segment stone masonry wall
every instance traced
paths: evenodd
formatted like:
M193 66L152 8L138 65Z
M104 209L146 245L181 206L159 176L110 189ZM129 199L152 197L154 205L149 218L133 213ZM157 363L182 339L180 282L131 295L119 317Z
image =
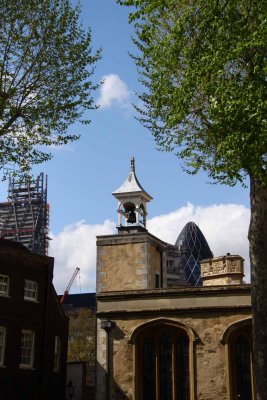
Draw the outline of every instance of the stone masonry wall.
M156 272L161 277L161 268L163 249L159 250L158 246L148 234L137 236L129 234L125 235L111 236L106 239L98 241L97 250L97 293L103 292L131 290L150 289L155 288L155 278Z
M97 292L113 291L124 290L143 289L147 288L147 243L129 243L125 244L119 244L115 246L98 246L97 263Z
M243 259L239 256L234 256L229 255L221 257L217 257L210 260L205 260L201 262L201 275L204 286L217 285L229 285L234 284L234 285L242 283L243 274L244 270L243 265Z
M224 400L228 400L229 396L227 392L227 370L225 354L225 346L220 341L224 332L228 326L237 321L241 320L249 315L241 312L234 315L218 313L213 313L209 317L206 313L194 315L185 315L176 318L170 317L170 320L180 322L189 325L196 333L199 337L198 343L194 343L195 365L194 377L195 385L196 399L201 400L212 400L217 399ZM113 354L112 369L114 378L112 384L110 398L114 400L121 399L134 400L134 382L136 378L134 370L134 346L128 342L130 336L137 326L153 319L153 316L145 318L121 319L116 320L116 327L111 333L111 339L113 350ZM165 316L161 314L161 317Z
M106 368L106 332L102 329L101 328L101 322L98 318L97 321L97 354L96 377L96 398L99 399L104 399L105 397L105 392L106 378L105 374Z

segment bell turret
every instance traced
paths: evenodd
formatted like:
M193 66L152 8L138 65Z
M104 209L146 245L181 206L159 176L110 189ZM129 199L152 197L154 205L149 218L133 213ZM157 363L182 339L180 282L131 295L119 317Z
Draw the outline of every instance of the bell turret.
M147 203L152 200L152 197L143 189L138 180L135 174L135 160L132 156L131 163L130 172L127 179L117 190L112 193L114 197L118 200L118 227L133 225L142 226L146 228L147 207Z

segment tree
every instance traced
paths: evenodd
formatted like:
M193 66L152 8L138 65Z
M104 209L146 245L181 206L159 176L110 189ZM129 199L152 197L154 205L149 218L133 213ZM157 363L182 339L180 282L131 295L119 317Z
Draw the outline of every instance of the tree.
M266 374L262 372L267 370L267 174L267 6L266 1L258 2L251 0L117 0L120 4L135 7L130 15L130 21L135 23L136 36L134 40L139 51L134 58L145 91L139 95L144 105L139 109L141 122L152 131L159 149L176 152L177 156L183 160L185 170L194 174L203 168L215 182L234 185L238 182L250 184L251 220L249 231L251 270L252 274L252 303L255 368L257 400L265 399L267 391L267 383Z
M0 5L0 168L2 172L9 166L15 163L18 167L27 170L30 165L42 162L51 158L45 147L52 145L58 146L77 139L80 135L67 133L67 128L77 120L87 124L91 121L81 119L85 110L95 108L91 94L97 87L90 80L94 70L94 65L100 57L100 51L92 52L91 45L91 31L85 31L79 21L80 11L79 6L72 7L70 0L1 0Z
M74 314L68 314L70 319L69 324L69 333L68 356L68 362L76 361L85 362L90 364L95 362L95 330L96 318L92 311L88 309L82 308L77 310Z

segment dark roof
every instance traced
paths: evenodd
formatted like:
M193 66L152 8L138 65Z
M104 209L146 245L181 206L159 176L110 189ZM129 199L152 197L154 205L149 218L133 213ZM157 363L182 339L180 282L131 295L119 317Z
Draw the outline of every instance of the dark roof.
M63 307L64 309L69 310L77 308L88 308L94 311L95 311L96 307L96 294L94 293L82 293L80 294L68 294L64 300ZM61 299L62 295L58 295L59 299Z
M11 248L22 249L27 252L30 252L26 246L25 246L20 242L13 240L8 239L1 237L0 240L0 244L1 248Z

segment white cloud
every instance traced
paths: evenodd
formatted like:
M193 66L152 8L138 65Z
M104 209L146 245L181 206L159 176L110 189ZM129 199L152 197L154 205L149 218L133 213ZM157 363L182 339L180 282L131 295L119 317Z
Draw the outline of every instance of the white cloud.
M156 236L169 243L175 243L178 235L187 222L192 221L198 225L208 242L215 257L216 256L224 255L228 252L232 254L240 254L245 260L245 265L246 281L250 280L249 253L249 246L247 237L250 217L250 210L243 205L233 204L225 204L213 205L205 207L199 207L188 203L187 206L181 208L171 213L156 217L148 221L148 230Z
M127 109L131 107L131 100L132 92L128 88L126 83L116 74L110 74L102 77L103 84L100 88L100 96L96 102L101 108L108 108L114 106L119 106L119 108Z
M187 222L192 221L198 225L206 238L215 256L225 255L228 251L232 254L239 254L245 259L246 281L249 281L249 268L248 245L247 237L250 215L250 210L243 205L233 204L222 204L203 207L196 206L189 204L168 214L162 215L148 220L148 231L166 242L174 244L180 232ZM65 289L76 267L80 267L80 279L77 277L71 289L71 293L79 293L81 288L82 292L95 291L96 248L96 236L112 234L115 233L115 223L107 219L103 224L93 225L89 225L84 220L65 227L63 231L53 237L50 247L50 255L55 258L54 284L58 293L62 293Z
M89 292L95 290L96 251L96 236L101 235L107 235L115 232L115 223L107 219L102 225L90 225L85 223L85 221L80 221L74 224L66 226L63 231L56 235L51 235L53 240L51 242L49 250L49 255L55 258L54 278L53 282L58 293L63 293L76 267L80 268L79 276L75 280L71 289L71 293L79 293L81 288L82 292Z

